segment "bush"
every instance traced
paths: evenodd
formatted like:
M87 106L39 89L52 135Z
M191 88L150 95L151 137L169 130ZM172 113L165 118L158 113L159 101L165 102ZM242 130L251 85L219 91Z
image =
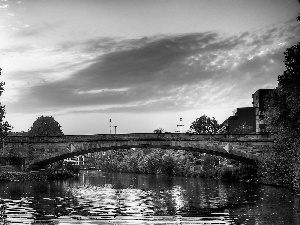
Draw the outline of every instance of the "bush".
M232 180L233 178L233 169L230 167L222 167L219 171L218 173L218 177L223 180Z
M41 116L36 119L28 132L28 135L31 136L63 136L63 132L62 132L60 124L51 116Z
M222 158L209 155L195 154L184 151L180 151L156 149L130 149L132 150L114 151L109 151L104 154L99 154L97 164L100 165L101 170L115 172L127 172L151 174L163 174L171 176L194 176L210 178L231 179L251 179L255 176L256 172L255 168L240 164L233 161L227 160L221 164ZM230 167L227 165L233 165Z

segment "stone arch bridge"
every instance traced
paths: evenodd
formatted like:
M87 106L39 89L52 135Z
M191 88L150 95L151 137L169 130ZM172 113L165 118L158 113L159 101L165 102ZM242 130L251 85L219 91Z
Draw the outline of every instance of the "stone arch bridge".
M236 135L218 134L214 135L208 134L202 134L198 135L194 134L166 133L157 134L151 133L140 133L136 134L123 134L113 135L109 134L87 135L67 135L60 137L39 137L17 136L9 136L4 140L2 152L2 157L12 155L22 157L26 168L41 168L57 161L76 156L95 152L113 150L136 148L155 148L181 150L210 154L236 160L248 164L255 164L260 160L262 155L272 151L274 142L272 136L265 134Z

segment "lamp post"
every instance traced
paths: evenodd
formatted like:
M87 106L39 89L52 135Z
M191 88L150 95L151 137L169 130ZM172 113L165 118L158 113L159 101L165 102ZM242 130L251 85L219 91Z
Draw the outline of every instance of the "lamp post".
M111 133L111 119L109 119L110 125L110 135Z

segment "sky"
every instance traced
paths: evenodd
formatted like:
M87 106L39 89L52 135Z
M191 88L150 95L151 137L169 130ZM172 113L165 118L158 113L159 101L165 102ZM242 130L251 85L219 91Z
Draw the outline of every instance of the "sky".
M214 117L221 123L230 116L236 108L252 106L252 94L259 89L277 87L277 77L284 72L284 50L300 41L300 22L295 21L300 9L298 0L112 0L0 0L0 66L2 73L0 80L5 81L5 89L0 101L6 108L6 120L12 125L15 132L27 131L39 116L52 116L61 124L64 134L94 134L115 132L113 126L117 126L117 133L127 133L150 132L160 127L169 132L175 132L182 117L183 131L187 131L193 121L204 114L210 117Z

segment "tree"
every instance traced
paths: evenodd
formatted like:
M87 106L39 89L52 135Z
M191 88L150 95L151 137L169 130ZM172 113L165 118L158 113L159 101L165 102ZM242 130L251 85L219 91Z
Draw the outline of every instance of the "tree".
M29 136L62 136L63 134L60 124L51 116L41 116L36 119L28 133Z
M158 128L154 130L153 133L164 133L166 131L162 128Z
M275 147L276 150L275 155L271 160L275 162L273 168L277 177L271 177L276 183L290 186L294 189L300 191L300 42L295 45L287 49L285 53L285 59L284 61L286 69L283 74L278 76L278 87L269 94L266 99L267 104L266 119L267 129L276 135L277 143Z
M283 74L278 76L279 83L277 88L272 91L267 97L267 103L266 120L268 127L269 131L277 133L281 135L287 135L291 138L296 138L300 137L300 42L288 49L285 53L285 63L286 69Z
M1 142L7 135L9 130L10 131L12 129L11 125L6 121L4 120L5 118L5 106L0 103L0 132ZM4 90L4 86L5 84L2 80L0 83L0 96L1 96ZM1 74L2 69L0 67L0 76Z
M214 117L211 118L205 115L202 115L202 116L198 118L193 122L192 123L190 127L191 131L192 131L198 134L204 134L202 133L211 134L217 133L218 130L220 126L217 121Z
M298 21L300 21L300 12L299 15L297 18ZM300 0L297 1L300 3Z
M300 41L297 44L289 48L284 52L285 56L285 60L284 61L286 69L283 74L278 76L278 87L271 92L266 98L266 104L267 108L266 115L266 122L268 130L272 132L277 133L279 138L283 138L292 140L299 139L300 135ZM300 21L300 13L296 20ZM300 3L300 0L297 1Z

